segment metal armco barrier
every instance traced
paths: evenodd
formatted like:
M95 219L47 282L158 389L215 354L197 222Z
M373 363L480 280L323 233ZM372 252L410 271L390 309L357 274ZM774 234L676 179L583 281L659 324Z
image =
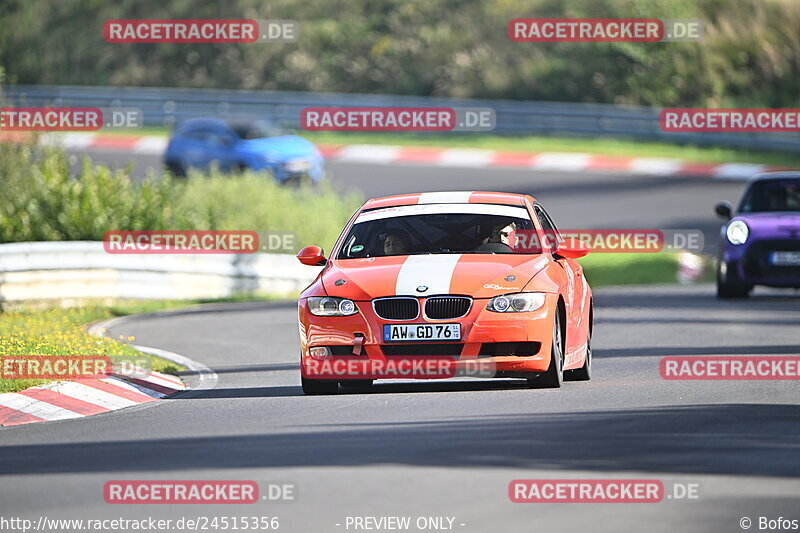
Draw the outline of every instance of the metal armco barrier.
M269 118L287 127L298 128L302 108L328 106L455 107L489 107L496 111L497 123L494 133L508 135L528 134L561 136L618 138L770 150L793 151L800 149L800 133L667 133L660 131L658 123L659 108L636 106L526 101L460 99L390 95L264 91L249 91L136 87L50 86L31 86L20 85L3 87L4 97L16 106L136 107L143 111L145 126L172 125L184 119L201 116L232 115Z
M189 255L143 254L106 254L102 242L72 241L68 242L37 242L4 244L0 245L0 304L55 301L66 303L90 299L183 299L218 298L247 293L291 294L302 290L316 277L319 268L301 265L292 255L264 254L241 255L229 254L193 254Z

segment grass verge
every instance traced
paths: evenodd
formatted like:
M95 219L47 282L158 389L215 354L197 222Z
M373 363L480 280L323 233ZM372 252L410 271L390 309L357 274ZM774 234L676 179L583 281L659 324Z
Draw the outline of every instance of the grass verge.
M678 255L670 253L634 254L596 253L598 254L590 254L579 260L584 268L587 280L593 288L612 285L653 284L660 283L675 283L678 264Z
M131 361L159 372L172 373L184 370L184 368L164 359L139 352L128 343L136 342L134 337L126 337L117 339L99 338L88 333L85 328L90 323L120 315L120 310L113 312L112 308L101 306L85 306L71 309L54 308L43 310L24 310L0 313L0 364L6 356L28 356L32 355L57 356L101 355L110 357L114 362ZM0 379L0 393L13 392L53 381L52 379ZM130 306L129 311L136 311L136 306Z
M75 356L80 355L106 355L116 362L136 360L137 364L141 364L155 371L173 374L186 369L164 359L137 351L130 344L137 340L131 336L122 336L116 339L95 337L86 332L87 325L106 319L130 315L177 309L200 304L251 301L273 301L293 298L297 295L248 294L216 299L172 300L120 300L108 305L88 303L76 308L19 309L0 313L0 365L4 356L41 355ZM30 379L18 380L0 379L0 393L12 392L54 381L49 379L35 380Z

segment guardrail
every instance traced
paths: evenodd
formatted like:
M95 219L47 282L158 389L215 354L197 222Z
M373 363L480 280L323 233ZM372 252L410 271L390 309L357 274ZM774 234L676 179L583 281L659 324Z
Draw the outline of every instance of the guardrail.
M81 241L65 242L37 242L4 244L0 245L0 303L43 302L57 301L64 303L92 299L179 299L220 298L246 293L290 294L302 290L316 277L319 269L302 265L292 255L264 254L241 255L235 254L196 254L184 255L110 254L104 251L103 242Z
M145 126L171 125L186 118L214 115L237 115L270 118L287 127L298 128L301 109L306 107L337 106L489 107L495 109L497 122L494 133L508 135L524 134L587 137L628 138L683 144L716 145L729 147L789 151L800 150L800 133L667 133L660 131L658 124L659 108L602 104L562 103L557 102L462 99L383 95L268 91L244 91L205 89L179 89L169 88L18 85L3 87L4 96L15 105L45 106L136 107L143 111Z

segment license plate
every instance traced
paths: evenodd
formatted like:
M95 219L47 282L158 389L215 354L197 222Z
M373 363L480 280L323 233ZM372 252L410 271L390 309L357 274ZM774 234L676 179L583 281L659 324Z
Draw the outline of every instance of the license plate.
M408 342L431 341L457 341L461 339L461 333L460 324L399 324L383 325L383 332L384 342Z
M800 265L800 252L796 251L778 251L772 253L770 256L770 260L771 264L779 266L791 266Z

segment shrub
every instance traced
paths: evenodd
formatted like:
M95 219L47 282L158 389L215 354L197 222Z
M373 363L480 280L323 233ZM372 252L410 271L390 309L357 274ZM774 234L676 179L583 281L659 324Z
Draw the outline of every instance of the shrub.
M298 245L319 244L330 248L344 224L361 203L359 194L340 194L325 182L315 187L307 185L296 188L282 186L264 173L247 172L239 175L226 175L214 170L206 174L190 173L188 180L151 176L138 183L129 179L130 169L111 170L106 166L83 159L76 170L71 172L72 159L60 149L23 144L0 144L0 177L4 185L0 190L0 242L76 240L102 240L106 232L112 230L227 230L288 231L296 233Z

